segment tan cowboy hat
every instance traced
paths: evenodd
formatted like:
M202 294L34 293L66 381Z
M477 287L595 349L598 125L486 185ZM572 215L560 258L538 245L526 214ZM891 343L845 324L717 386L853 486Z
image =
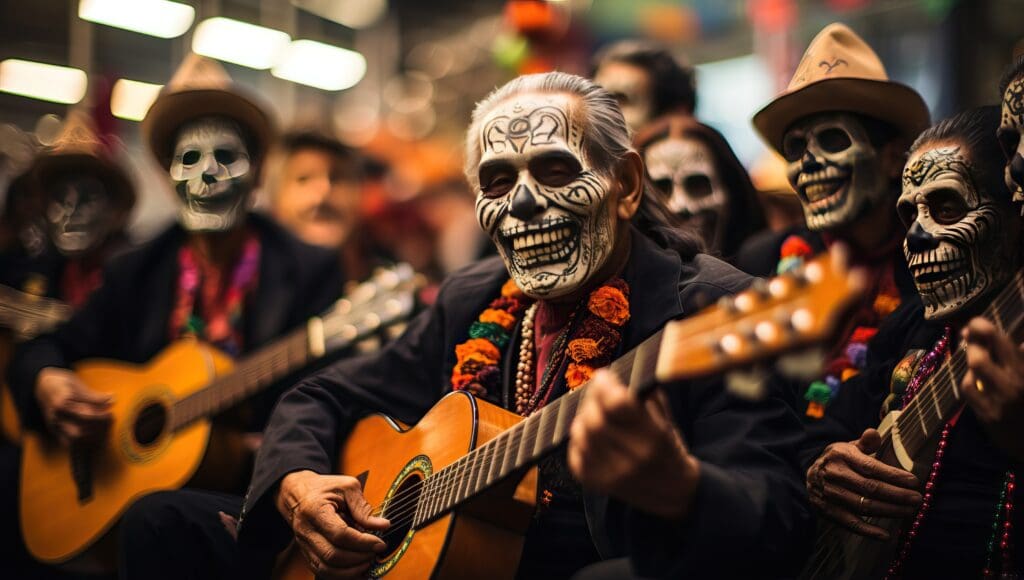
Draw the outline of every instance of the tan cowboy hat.
M43 185L52 177L68 173L92 172L102 179L108 189L127 210L134 206L136 196L132 183L123 167L113 157L108 147L100 138L95 130L92 118L85 110L73 109L68 115L59 135L50 146L39 152L27 171L31 176L34 185Z
M262 159L274 135L274 123L259 98L234 83L223 67L219 63L192 53L186 58L170 81L162 90L148 111L142 122L143 137L154 155L164 168L169 167L173 153L175 134L182 125L190 120L206 116L218 116L230 118L241 125L252 142L251 156Z
M881 61L869 45L848 27L837 22L826 27L813 39L799 64L787 90L753 116L753 124L768 144L781 152L784 132L797 120L816 113L839 111L858 113L886 122L898 128L902 136L911 142L930 124L930 116L926 105L920 95L910 87L890 80Z

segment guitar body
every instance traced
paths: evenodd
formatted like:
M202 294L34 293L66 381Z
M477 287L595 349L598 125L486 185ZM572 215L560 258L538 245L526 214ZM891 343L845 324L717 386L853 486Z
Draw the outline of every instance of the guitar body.
M524 534L534 510L536 498L536 469L529 469L522 478L510 478L508 483L488 491L465 506L415 530L402 525L401 510L396 499L392 527L384 537L390 548L371 571L371 576L395 579L450 578L513 578L518 567ZM371 416L358 423L348 438L339 459L339 472L363 480L364 495L372 506L381 506L393 494L402 492L428 475L450 464L519 422L523 418L458 390L446 396L413 427L406 429L391 419L378 415ZM313 580L313 575L300 555L292 548L278 575L281 580ZM387 506L382 515L390 517Z
M31 431L24 432L20 492L20 514L25 542L30 552L39 560L50 563L68 562L104 535L135 500L154 491L180 488L190 480L199 468L207 448L211 427L209 421L199 420L172 434L167 427L173 402L195 392L232 368L232 360L215 349L198 341L186 339L174 343L143 367L111 361L93 361L76 366L77 375L94 390L114 394L113 420L105 441L90 451L72 453L53 439ZM80 473L84 464L84 477L75 478L76 464Z

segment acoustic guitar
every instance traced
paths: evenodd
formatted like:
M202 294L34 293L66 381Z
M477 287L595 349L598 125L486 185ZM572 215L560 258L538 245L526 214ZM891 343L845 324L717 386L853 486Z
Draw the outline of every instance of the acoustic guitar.
M181 488L194 477L206 453L211 431L211 418L330 352L346 348L408 317L414 306L415 286L412 269L407 265L381 271L307 324L235 363L219 350L192 338L175 341L144 366L102 360L84 361L74 367L79 377L93 389L114 394L113 420L102 444L88 448L67 447L38 432L24 432L19 501L23 536L30 554L46 563L63 563L79 555L110 530L125 509L135 500L154 491Z
M411 429L385 416L369 416L358 423L345 442L338 461L338 472L360 478L366 499L392 526L381 535L388 547L371 568L372 578L514 578L525 532L534 511L536 495L536 462L566 443L571 424L588 385L584 385L557 398L526 419L460 391L449 393ZM712 375L810 346L831 336L840 325L842 316L862 292L863 282L859 273L847 273L842 259L825 256L809 263L792 274L763 283L688 318L670 323L609 366L639 397L657 384ZM277 571L279 578L312 580L313 576L300 554L292 548Z
M912 472L922 481L926 481L933 463L939 435L945 425L964 405L960 397L959 386L967 371L966 355L964 349L958 349L946 358L924 383L904 409L887 413L878 428L883 444L875 456L887 464ZM867 538L830 523L823 526L814 551L801 576L807 579L837 579L879 578L884 577L896 551L900 535L899 531L905 520L895 518L865 517L864 520L889 531L891 540L883 541ZM1002 331L1020 341L1024 319L1024 274L1018 272L989 304L981 315L991 321Z

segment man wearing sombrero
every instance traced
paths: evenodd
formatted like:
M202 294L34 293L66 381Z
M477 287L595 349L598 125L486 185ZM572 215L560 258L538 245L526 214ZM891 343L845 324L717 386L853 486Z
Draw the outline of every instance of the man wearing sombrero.
M83 358L102 358L145 363L175 339L193 335L235 356L258 348L325 309L341 292L342 280L334 253L302 243L275 223L248 212L250 197L259 180L260 168L274 129L270 116L254 97L234 84L220 65L194 55L188 57L155 101L142 124L144 140L169 177L178 205L178 221L150 242L114 260L105 273L103 285L77 314L53 333L29 342L17 353L11 374L12 384L19 393L21 415L26 428L49 431L64 444L86 444L110 424L110 397L83 384L69 368ZM210 544L229 537L216 512L237 513L241 497L198 507L173 493L145 498L130 509L126 517L150 526L164 521L152 514L170 504L176 513L199 513L189 534ZM245 404L246 412L231 422L242 431L261 431L279 390L272 389ZM152 563L144 552L125 546L124 577L143 577ZM125 539L140 537L125 523Z
M825 406L848 379L864 371L868 343L884 319L895 310L905 296L914 296L914 285L907 272L902 255L903 228L896 216L895 203L900 193L900 178L907 148L929 123L929 113L923 100L911 87L889 80L880 59L866 43L844 24L832 24L823 29L812 41L786 90L754 116L753 123L766 142L783 155L788 165L788 177L802 205L810 234L789 236L781 245L780 273L797 265L822 242L827 246L839 241L850 247L854 263L865 266L871 275L871 299L853 316L842 348L832 353L823 378L812 383L803 396L808 401L807 416L821 419Z

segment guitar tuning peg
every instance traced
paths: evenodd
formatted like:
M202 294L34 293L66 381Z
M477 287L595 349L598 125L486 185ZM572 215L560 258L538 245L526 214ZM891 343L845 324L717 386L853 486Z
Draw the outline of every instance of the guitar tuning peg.
M825 354L822 348L815 347L780 356L777 360L775 366L782 375L791 379L807 382L820 378L823 373L825 364Z
M764 385L768 378L769 373L765 368L757 366L746 370L735 370L730 372L725 375L725 379L726 387L730 393L738 397L748 400L759 400L763 398L766 392Z
M756 278L749 288L762 299L768 298L771 295L768 281L761 278Z

